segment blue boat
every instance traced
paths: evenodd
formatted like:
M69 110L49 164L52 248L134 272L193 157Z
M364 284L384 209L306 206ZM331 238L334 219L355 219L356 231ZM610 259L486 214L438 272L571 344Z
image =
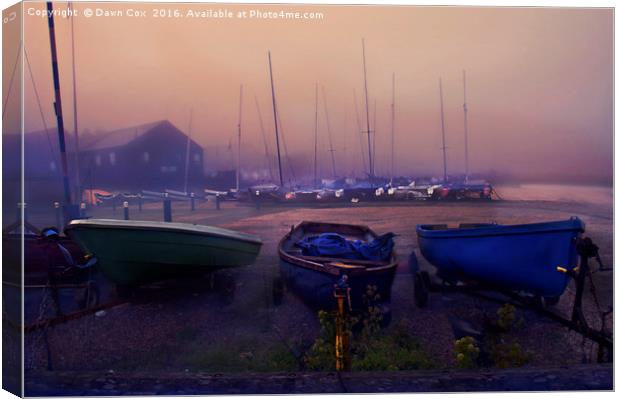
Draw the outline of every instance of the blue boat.
M585 224L579 219L574 217L569 220L530 224L512 225L486 224L463 224L456 228L449 228L445 225L417 225L418 242L421 252L426 259L438 269L437 275L445 281L452 283L460 281L474 281L482 283L492 288L525 292L551 299L555 299L562 295L571 277L557 270L558 267L570 270L576 267L578 262L576 247L577 238L585 231Z
M369 286L376 286L377 301L372 304L380 307L385 317L389 310L389 305L391 298L391 288L398 262L395 251L391 251L385 260L350 259L341 257L313 256L304 255L302 248L297 244L306 238L328 233L335 233L349 240L359 240L364 243L370 243L379 236L367 226L343 224L312 222L305 221L291 228L290 232L280 240L278 248L280 259L280 271L285 283L294 292L307 304L315 309L332 310L336 308L336 300L334 296L334 286L345 274L350 288L350 298L352 311L361 311L365 305L364 297Z

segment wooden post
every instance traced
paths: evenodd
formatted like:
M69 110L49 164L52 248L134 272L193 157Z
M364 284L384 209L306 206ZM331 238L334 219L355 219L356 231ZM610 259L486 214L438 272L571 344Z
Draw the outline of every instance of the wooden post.
M61 219L62 217L61 212L60 203L56 201L56 202L53 203L53 205L55 209L56 223L56 227L60 228L62 225Z
M164 193L163 207L164 219L165 222L172 222L172 212L171 201L168 197L168 193Z
M348 275L343 275L337 284L335 284L333 294L337 301L336 330L335 342L336 370L339 371L350 371L349 340L349 335L346 328L347 312L345 306L345 299L347 300L349 309L349 311L351 306L350 299L350 289L347 283Z
M123 210L124 220L129 220L129 205L128 201L124 201L123 204Z
M255 201L256 209L259 210L260 210L261 206L261 194L259 190L256 190L255 193Z

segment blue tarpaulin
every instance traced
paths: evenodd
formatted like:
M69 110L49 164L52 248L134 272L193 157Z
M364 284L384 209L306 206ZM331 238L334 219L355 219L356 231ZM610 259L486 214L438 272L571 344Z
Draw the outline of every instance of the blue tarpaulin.
M321 256L325 257L349 259L383 261L389 260L391 254L394 246L393 237L396 235L390 232L380 236L368 243L360 240L348 240L340 234L334 233L324 233L317 236L311 236L297 242L296 245L302 248L302 254L306 256Z

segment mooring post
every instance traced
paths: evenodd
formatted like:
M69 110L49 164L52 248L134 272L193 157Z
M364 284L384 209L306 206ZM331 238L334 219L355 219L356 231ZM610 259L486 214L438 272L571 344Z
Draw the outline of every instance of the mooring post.
M168 193L164 193L163 205L164 221L167 222L172 222L172 214L171 201L168 197Z
M54 209L55 207L56 226L56 227L60 228L62 225L61 221L62 219L62 213L60 205L60 203L56 201L56 202L53 203Z
M129 205L128 201L124 201L123 204L123 210L124 220L129 220Z
M141 212L142 212L142 194L138 194L138 211Z
M350 293L350 288L347 283L348 276L344 273L338 282L334 286L333 294L337 301L336 330L335 344L336 370L339 371L350 371L349 342L349 337L346 325L347 311L345 307L345 299L347 300L349 310L351 310Z
M216 194L215 200L216 210L220 210L220 195L221 194L217 193Z
M195 195L192 191L192 193L190 193L190 205L191 211L195 211Z
M260 210L261 206L261 194L259 190L256 190L255 193L255 201L256 209L259 210Z

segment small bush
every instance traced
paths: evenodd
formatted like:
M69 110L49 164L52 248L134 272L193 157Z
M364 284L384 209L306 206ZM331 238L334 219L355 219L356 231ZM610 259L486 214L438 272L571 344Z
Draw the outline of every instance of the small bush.
M460 339L456 340L454 346L454 350L456 358L457 366L460 368L472 368L476 366L480 351L474 339L474 338L467 336Z

